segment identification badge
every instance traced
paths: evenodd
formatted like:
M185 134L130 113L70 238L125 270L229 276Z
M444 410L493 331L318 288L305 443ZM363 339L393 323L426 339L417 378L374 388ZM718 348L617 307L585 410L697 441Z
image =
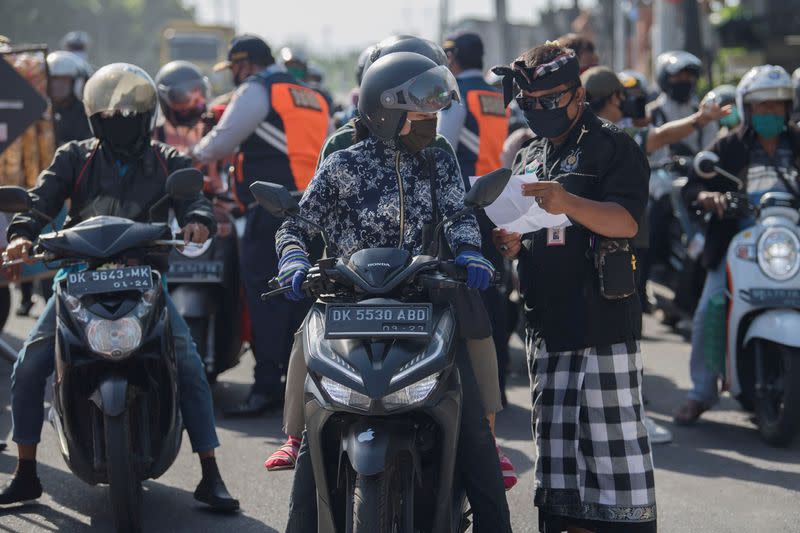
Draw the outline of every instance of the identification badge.
M524 173L527 175L531 175L537 176L540 165L540 162L537 160L533 160L532 162L525 166Z
M565 227L556 227L554 228L548 228L547 235L547 246L565 246Z

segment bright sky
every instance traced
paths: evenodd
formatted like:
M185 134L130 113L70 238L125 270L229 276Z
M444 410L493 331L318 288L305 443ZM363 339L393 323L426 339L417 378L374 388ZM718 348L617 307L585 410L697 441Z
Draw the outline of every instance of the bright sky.
M184 4L196 7L200 23L230 23L236 19L238 31L259 34L273 47L289 42L304 43L313 51L362 49L393 33L411 33L438 41L439 13L439 0L214 0L184 0ZM511 22L531 23L537 19L537 12L550 4L558 6L571 5L573 0L506 0L508 17ZM449 19L451 24L465 17L493 18L495 0L449 0ZM592 2L581 0L582 5Z

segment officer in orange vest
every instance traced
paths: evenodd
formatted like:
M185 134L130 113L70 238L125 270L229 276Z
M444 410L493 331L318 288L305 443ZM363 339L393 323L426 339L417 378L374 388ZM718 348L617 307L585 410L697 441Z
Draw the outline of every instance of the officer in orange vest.
M442 46L448 56L448 66L456 78L461 96L461 101L440 112L437 129L454 147L466 189L470 188L469 177L483 175L501 167L501 153L509 128L509 116L504 104L502 93L483 79L483 61L484 47L479 34L465 32L448 36ZM505 372L508 360L508 305L504 290L493 287L481 294L492 319L493 333L498 361L502 399L505 405ZM491 232L493 225L482 211L477 216L481 231L483 244L482 252L494 265L498 272L503 272L504 260L493 246Z
M256 361L254 384L246 401L226 413L230 415L255 415L280 404L283 394L281 383L291 348L293 336L307 310L308 304L275 299L268 306L260 301L260 294L268 290L267 283L277 272L278 259L275 254L275 234L281 222L256 206L248 188L253 181L266 180L286 186L289 190L303 192L313 176L318 156L330 128L328 104L323 97L288 73L283 65L276 64L268 45L257 36L245 34L235 37L231 43L227 65L231 70L237 88L219 123L193 148L192 155L201 163L214 161L240 147L235 162L233 190L241 207L246 209L246 228L241 244L241 267L247 300L252 320L252 347Z

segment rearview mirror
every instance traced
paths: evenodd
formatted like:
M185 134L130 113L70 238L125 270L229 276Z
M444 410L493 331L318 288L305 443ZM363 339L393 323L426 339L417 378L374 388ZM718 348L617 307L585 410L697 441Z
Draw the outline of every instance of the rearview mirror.
M499 196L507 184L512 174L510 169L504 168L500 168L489 173L479 178L472 186L465 196L464 202L466 206L476 208L483 208L493 203Z
M0 211L11 213L19 213L31 211L32 201L26 189L18 186L0 186Z
M299 205L297 201L284 186L278 184L259 181L257 181L250 185L250 190L257 202L270 214L278 218L285 218L299 213Z
M717 175L717 172L715 168L719 163L719 158L717 154L709 151L701 151L694 157L693 166L695 173L700 177L706 179L710 179Z
M180 200L187 200L195 197L202 192L204 179L202 172L194 168L185 168L177 170L169 175L166 181L165 188L167 193L170 198Z

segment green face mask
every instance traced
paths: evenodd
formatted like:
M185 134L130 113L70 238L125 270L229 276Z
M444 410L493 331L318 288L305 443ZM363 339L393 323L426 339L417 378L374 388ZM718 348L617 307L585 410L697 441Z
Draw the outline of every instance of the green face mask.
M730 114L720 119L719 122L721 126L726 127L730 129L735 127L739 124L740 120L737 107L733 107Z
M304 80L306 73L306 69L301 66L291 66L287 68L288 73L300 81Z
M781 115L769 114L754 114L752 117L752 125L757 134L765 139L769 139L775 137L781 133L786 129L785 117Z

